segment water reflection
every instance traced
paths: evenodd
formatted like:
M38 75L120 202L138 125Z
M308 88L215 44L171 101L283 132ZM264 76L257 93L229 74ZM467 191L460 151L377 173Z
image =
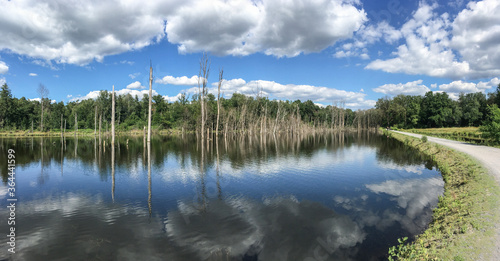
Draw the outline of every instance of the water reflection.
M210 201L205 208L201 209L190 203L179 202L178 209L168 213L167 222L165 226L167 235L179 246L188 250L198 256L198 261L217 253L223 253L233 260L241 260L245 258L253 258L253 260L303 260L316 255L316 249L322 240L328 242L326 246L330 252L326 260L349 260L353 253L351 248L363 241L365 234L359 226L346 216L338 215L332 210L318 203L305 200L300 202L294 197L278 197L265 199L261 202L251 200L244 198L233 198Z
M117 137L115 147L106 138L87 137L56 139L52 138L0 139L0 154L11 148L16 149L20 203L18 211L20 253L15 260L55 260L75 255L98 260L134 260L148 256L148 260L374 260L383 259L389 245L396 244L397 238L421 232L430 221L432 210L443 190L443 183L432 162L401 143L372 133L328 133L328 134L276 136L246 135L226 135L204 141L183 133L183 137L152 137L152 143L145 143L142 137ZM6 182L6 167L0 162L2 178ZM6 196L5 184L0 187L0 199ZM8 228L1 222L0 231ZM8 257L1 254L0 259Z

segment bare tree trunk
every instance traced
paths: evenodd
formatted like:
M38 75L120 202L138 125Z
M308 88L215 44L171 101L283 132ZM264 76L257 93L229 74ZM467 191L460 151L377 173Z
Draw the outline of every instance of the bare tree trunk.
M95 121L94 128L95 126L94 131L94 136L96 136L97 124L97 106L95 106Z
M220 91L223 78L223 69L221 69L219 73L218 93L217 102L217 113L216 130L216 138L218 138L219 127L220 109Z
M99 117L99 145L101 148L101 141L102 125L102 114L100 114Z
M60 129L61 133L61 140L63 137L63 114L61 114L61 131Z
M75 130L74 135L76 138L77 130L77 126L78 128L77 121L77 114L75 111Z
M153 71L151 64L150 66L149 85L149 96L148 115L148 131L147 142L149 143L151 140L151 126L152 108L152 89Z
M207 85L207 81L209 73L208 57L205 53L200 61L200 70L198 80L198 86L200 94L201 116L201 127L200 125L201 139L203 143L204 141L204 131L206 119L205 116L205 89Z
M43 100L43 96L41 99L41 120L40 125L41 123L40 131L43 132L43 113L44 109L43 102L44 104Z
M267 133L267 102L265 108L264 124L264 135L268 134Z
M280 106L281 108L280 104L281 105L280 101L278 101L278 108L276 116L275 123L273 127L273 135L275 135L277 126L280 113Z
M111 119L112 123L112 139L111 144L113 148L112 150L114 153L115 137L115 93L114 86L113 84L112 91L112 114Z

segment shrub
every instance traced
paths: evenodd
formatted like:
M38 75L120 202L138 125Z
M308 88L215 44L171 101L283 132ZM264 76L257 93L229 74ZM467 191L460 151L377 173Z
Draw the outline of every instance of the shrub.
M421 141L425 143L428 141L427 135L426 137L425 135L421 137Z

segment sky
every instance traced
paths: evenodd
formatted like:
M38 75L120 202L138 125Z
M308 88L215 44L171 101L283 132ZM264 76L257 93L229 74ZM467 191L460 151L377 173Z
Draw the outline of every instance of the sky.
M310 100L319 105L343 104L350 109L364 109L373 107L379 98L401 94L422 95L429 91L446 92L455 100L460 93L481 92L493 92L500 81L500 0L467 1L463 0L440 1L366 0L168 0L164 1L102 0L78 1L0 0L0 84L7 83L14 96L19 98L40 99L37 89L41 83L49 90L48 98L55 102L70 102L97 97L99 90L111 91L113 85L118 94L142 95L148 91L149 66L153 68L153 93L162 95L168 102L175 102L182 92L190 97L198 92L198 78L201 58L205 52L210 59L209 92L216 94L219 71L223 68L224 74L221 90L224 97L229 98L235 92L250 95L259 95L281 100Z

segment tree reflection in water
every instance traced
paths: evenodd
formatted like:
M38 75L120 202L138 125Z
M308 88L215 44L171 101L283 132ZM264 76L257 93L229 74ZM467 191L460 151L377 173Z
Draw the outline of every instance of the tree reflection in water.
M93 137L66 138L54 141L50 138L0 139L0 147L16 149L19 194L22 199L17 210L19 234L17 240L20 251L15 260L55 260L73 256L89 260L179 260L377 260L385 255L389 245L396 243L396 238L419 233L427 225L442 189L443 183L430 160L399 143L372 133L335 133L308 135L261 136L255 133L251 136L226 135L203 142L187 134L183 140L178 137L153 137L150 146L145 146L141 137L117 137L116 148ZM0 162L0 173L5 183L7 175L5 162ZM5 184L0 189L0 198L6 198ZM7 229L4 221L0 226L0 231ZM0 260L9 257L0 252ZM6 150L0 150L1 157Z

